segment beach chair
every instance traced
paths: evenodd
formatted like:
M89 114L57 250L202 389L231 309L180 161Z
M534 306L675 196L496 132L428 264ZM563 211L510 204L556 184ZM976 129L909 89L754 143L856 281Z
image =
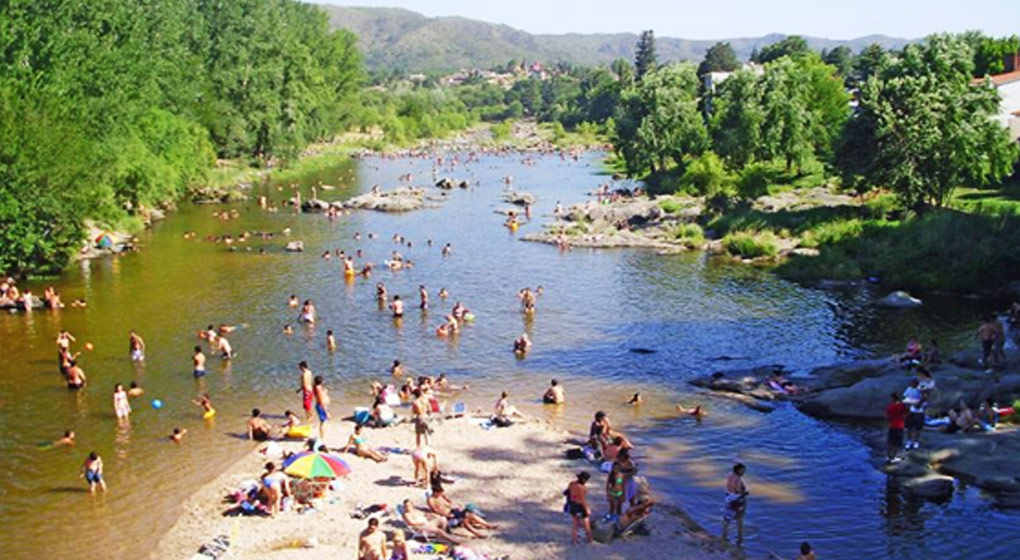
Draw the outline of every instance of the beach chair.
M423 526L414 526L406 522L404 519L405 510L402 504L398 504L395 509L401 517L401 519L411 532L412 533L411 540L419 540L427 543L432 541L428 532Z

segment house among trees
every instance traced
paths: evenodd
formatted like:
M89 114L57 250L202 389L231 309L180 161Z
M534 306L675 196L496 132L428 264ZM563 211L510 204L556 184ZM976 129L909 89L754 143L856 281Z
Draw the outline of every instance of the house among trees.
M987 77L989 84L997 90L1001 98L999 114L995 118L1010 130L1011 136L1014 140L1020 140L1020 51L1006 56L1004 62L1005 72ZM980 79L976 82L981 83L985 79Z

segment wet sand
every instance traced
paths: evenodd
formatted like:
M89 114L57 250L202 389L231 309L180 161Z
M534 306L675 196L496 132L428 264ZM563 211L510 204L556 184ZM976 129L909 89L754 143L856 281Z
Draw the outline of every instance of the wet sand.
M610 544L570 545L570 519L562 513L562 491L580 468L593 474L588 486L593 517L605 513L604 476L586 462L565 460L568 434L538 419L505 428L484 429L471 417L440 422L432 439L443 471L457 482L446 486L447 494L456 504L475 503L485 512L486 520L499 526L487 539L470 538L463 529L454 530L473 549L493 556L517 559L687 558L697 560L727 557L726 546L700 529L681 510L663 502L656 506L649 520L651 535L619 539ZM425 507L425 491L412 485L413 465L409 454L390 454L388 461L380 464L344 453L354 472L342 480L343 489L327 493L319 510L303 513L285 511L274 517L224 517L223 497L245 479L257 479L267 458L255 449L184 503L182 515L154 551L153 558L191 558L203 543L222 533L231 536L231 557L254 559L355 558L358 538L367 521L349 517L358 504L386 503L389 510L380 517L381 525L391 539L396 530L407 530L395 507L405 499L411 499L417 507ZM363 430L371 447L414 448L414 427L406 423L389 429ZM354 426L349 422L334 422L327 431L326 444L331 448L345 444ZM283 450L301 450L301 442L282 442ZM314 548L302 547L310 538L318 541ZM415 558L431 558L437 555L411 554Z

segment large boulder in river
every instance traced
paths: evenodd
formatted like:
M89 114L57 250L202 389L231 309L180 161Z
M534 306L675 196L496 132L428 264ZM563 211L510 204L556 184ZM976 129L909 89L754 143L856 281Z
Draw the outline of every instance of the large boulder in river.
M910 308L922 306L922 301L912 296L906 292L898 290L891 293L877 301L877 304L885 307L904 308Z
M901 489L909 496L919 498L936 501L941 501L948 500L953 494L955 487L954 480L952 477L935 474L908 479L900 484Z
M506 194L504 197L505 201L519 206L532 205L536 202L536 197L532 193L515 191Z
M301 205L302 211L307 213L318 212L324 212L330 207L330 203L320 199L310 199L304 201Z
M404 187L388 191L372 192L366 193L348 200L343 204L347 208L375 210L385 212L405 212L420 209L424 206L425 190L420 188Z

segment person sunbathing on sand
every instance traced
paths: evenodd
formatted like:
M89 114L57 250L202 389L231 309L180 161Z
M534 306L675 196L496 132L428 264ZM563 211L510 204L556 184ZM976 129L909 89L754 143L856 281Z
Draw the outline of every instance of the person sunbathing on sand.
M478 538L486 538L486 534L479 532L483 529L493 530L499 528L495 525L488 523L479 515L476 509L471 506L459 508L446 496L442 486L435 486L432 490L432 494L427 500L428 506L433 512L446 518L450 528L462 527Z
M460 544L462 540L447 531L448 527L447 518L430 512L424 512L416 509L409 499L403 502L402 520L413 530L419 531L427 537L437 537L447 541L453 544Z
M378 463L384 462L388 460L386 456L368 447L366 438L362 434L362 425L356 425L353 433L350 437L347 444L342 450L346 452L352 449L355 455L372 460Z

